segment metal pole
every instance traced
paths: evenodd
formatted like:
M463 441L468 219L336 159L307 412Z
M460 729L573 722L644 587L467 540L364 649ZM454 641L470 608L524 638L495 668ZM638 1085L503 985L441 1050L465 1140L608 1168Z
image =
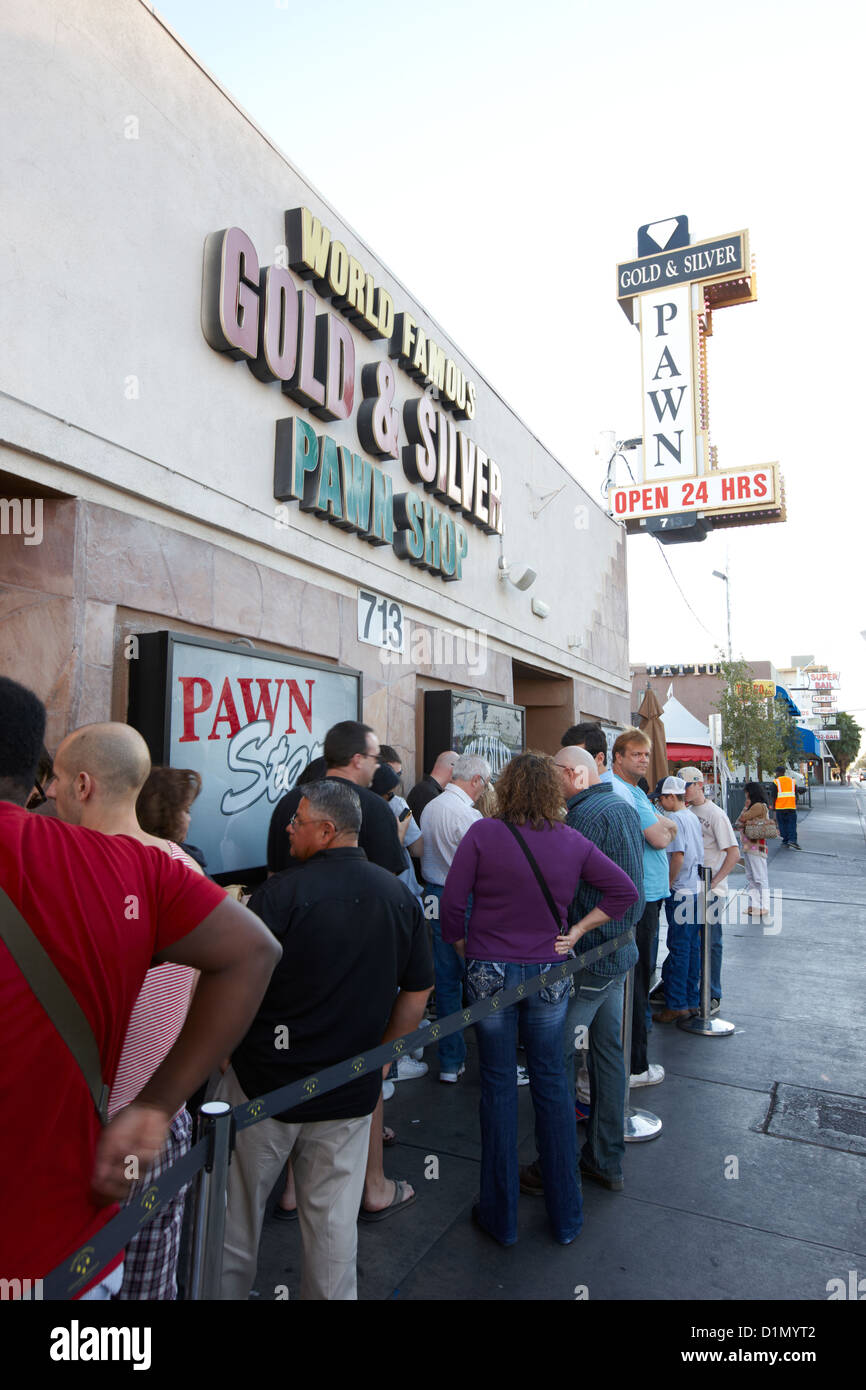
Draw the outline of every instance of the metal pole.
M727 627L728 662L732 663L731 617L730 592L729 563L729 558L726 552L726 593Z
M712 877L712 869L704 866L700 871L702 880L701 901L702 960L700 1016L677 1020L677 1026L683 1030L707 1036L728 1036L735 1032L734 1024L710 1016L711 1002L711 927L709 905L709 887ZM715 899L714 910L719 911L721 905L719 899Z
M624 1142L643 1142L657 1137L663 1127L661 1119L649 1111L631 1108L630 1102L631 1047L634 967L627 974L624 985L623 1006L622 1041L626 1082L624 1102Z
M225 1224L227 1178L231 1147L232 1125L232 1106L225 1101L212 1101L202 1105L198 1114L196 1139L208 1137L211 1145L209 1161L199 1173L196 1192L190 1261L190 1275L187 1299L194 1301L214 1301L219 1299Z

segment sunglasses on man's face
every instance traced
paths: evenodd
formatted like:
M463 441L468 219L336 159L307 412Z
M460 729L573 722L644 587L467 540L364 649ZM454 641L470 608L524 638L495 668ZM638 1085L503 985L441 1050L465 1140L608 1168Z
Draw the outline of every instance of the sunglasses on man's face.
M49 798L47 796L47 789L55 779L52 771L41 783L38 778L34 779L33 789L28 804L32 808L46 804Z

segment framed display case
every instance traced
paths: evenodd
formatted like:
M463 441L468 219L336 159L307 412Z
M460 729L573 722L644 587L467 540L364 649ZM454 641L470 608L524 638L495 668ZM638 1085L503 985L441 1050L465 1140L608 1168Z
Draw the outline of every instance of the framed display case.
M525 707L484 698L478 695L457 690L425 691L424 724L424 768L429 771L439 753L451 749L459 753L476 753L485 758L492 768L494 781L511 758L525 749Z

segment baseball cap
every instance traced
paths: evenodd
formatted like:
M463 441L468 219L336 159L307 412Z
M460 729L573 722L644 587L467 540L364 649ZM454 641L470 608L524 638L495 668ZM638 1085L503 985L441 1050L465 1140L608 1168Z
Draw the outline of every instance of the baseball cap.
M668 776L665 780L661 789L662 795L677 794L675 795L683 796L685 792L685 783L679 776Z
M683 782L687 784L704 781L704 775L697 767L691 766L680 768L677 775Z

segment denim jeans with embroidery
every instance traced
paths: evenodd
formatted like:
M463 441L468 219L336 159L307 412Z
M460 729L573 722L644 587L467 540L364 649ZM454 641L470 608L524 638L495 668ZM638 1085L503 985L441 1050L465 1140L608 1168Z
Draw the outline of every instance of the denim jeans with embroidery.
M501 1243L509 1245L516 1242L519 1191L518 1142L518 1099L516 1079L516 1049L518 1034L526 1052L548 1216L556 1241L569 1244L582 1230L582 1195L576 1174L577 1152L573 1097L568 1091L563 1054L563 1031L571 983L568 977L476 1023L482 1090L480 1112L482 1143L480 1217L482 1225ZM547 965L468 960L466 978L467 996L471 1002L519 985L561 962L555 960Z

